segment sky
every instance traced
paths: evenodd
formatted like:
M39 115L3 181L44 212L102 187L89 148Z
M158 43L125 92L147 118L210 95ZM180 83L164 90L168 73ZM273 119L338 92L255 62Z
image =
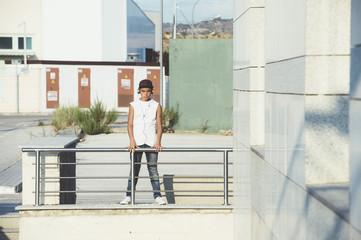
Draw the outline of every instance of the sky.
M176 1L178 2L178 6L190 23L192 20L192 9L195 4L194 13L194 22L198 22L206 20L210 20L217 15L221 15L223 19L231 19L233 16L233 0L198 0L198 2L195 6L196 0L163 0L163 21L166 23L173 23L174 6ZM160 11L161 0L134 0L143 11L149 10L154 11ZM187 23L181 12L178 9L177 14L177 23Z

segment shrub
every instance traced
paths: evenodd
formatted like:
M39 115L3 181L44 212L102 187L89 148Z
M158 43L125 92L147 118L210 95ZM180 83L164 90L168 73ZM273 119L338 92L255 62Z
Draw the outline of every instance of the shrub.
M200 131L201 133L205 133L210 127L209 123L208 125L208 120L204 120L201 124L200 127Z
M106 108L103 103L98 100L97 99L90 108L86 109L81 109L78 107L73 106L65 107L59 107L54 111L51 123L57 133L58 132L68 127L79 126L82 131L86 134L92 135L96 134L105 133L109 133L110 129L108 125L114 122L117 118L117 113L115 109L113 109L107 113Z
M80 127L83 131L86 134L93 135L103 133L109 133L111 129L107 126L112 123L116 120L117 116L117 113L115 109L114 109L107 113L106 108L103 103L98 100L96 100L92 106L89 109L83 110L79 116Z
M179 121L181 115L179 112L179 106L178 104L175 108L171 108L171 109L164 108L162 114L162 120L163 132L174 132L174 127Z
M74 106L71 106L67 107L60 107L55 110L52 115L52 119L51 124L54 128L55 131L58 132L67 128L68 127L77 125L78 115L80 111L79 107Z

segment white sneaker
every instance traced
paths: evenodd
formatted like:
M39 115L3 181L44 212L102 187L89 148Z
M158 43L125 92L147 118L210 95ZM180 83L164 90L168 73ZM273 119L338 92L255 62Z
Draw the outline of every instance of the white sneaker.
M166 205L166 204L162 197L158 196L155 200L158 205Z
M122 205L129 205L131 202L131 197L127 196L126 196L124 200L119 203Z

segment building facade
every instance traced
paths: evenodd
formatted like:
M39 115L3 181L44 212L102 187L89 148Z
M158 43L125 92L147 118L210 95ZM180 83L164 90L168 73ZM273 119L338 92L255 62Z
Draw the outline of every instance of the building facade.
M152 79L159 85L159 73L154 73L157 65L153 63L136 65L128 62L145 62L147 49L155 50L155 25L144 13L133 0L94 0L88 1L80 0L72 1L68 0L62 1L48 0L14 1L0 0L0 112L44 112L51 111L59 105L78 105L82 107L90 106L97 98L104 101L109 108L115 108L121 111L126 111L129 102L138 96L133 85L144 78L157 75L157 79ZM126 74L120 79L123 70L132 71L131 75ZM88 72L80 76L84 68ZM29 64L25 66L24 55ZM8 62L15 59L19 61Z
M27 40L28 58L38 60L81 61L126 61L129 53L138 53L139 61L145 62L144 49L149 48L155 50L155 25L132 0L96 0L88 1L82 0L70 1L40 0L22 1L11 1L1 0L0 20L0 58L8 59L12 56L23 55L23 45L24 29Z
M316 1L312 0L289 1L285 0L246 1L234 0L234 125L235 173L235 239L361 239L360 182L360 163L359 100L357 88L360 81L360 31L361 1L355 0Z

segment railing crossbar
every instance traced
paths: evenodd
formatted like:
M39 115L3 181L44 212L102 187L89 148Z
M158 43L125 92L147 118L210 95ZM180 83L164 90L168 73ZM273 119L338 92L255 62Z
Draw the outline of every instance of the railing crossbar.
M130 177L128 176L123 176L119 177L111 176L97 176L89 177L91 176L87 177L40 177L39 179L47 180L56 179L127 179ZM188 179L186 178L192 179L197 178L201 179L205 178L212 179L222 179L225 177L221 176L159 176L155 178L164 179ZM135 179L147 179L152 178L154 177L144 176L137 176L139 177L135 177ZM31 179L36 179L35 177ZM228 178L232 178L234 177L230 177Z
M24 152L37 152L35 151L44 152L52 152L56 153L61 152L128 152L130 151L126 148L22 148L23 153ZM231 152L234 150L231 148L196 148L198 147L192 148L177 148L173 147L171 148L164 148L163 147L162 152L222 152L226 151ZM138 152L153 152L156 150L153 148L137 148L133 151Z
M141 163L134 163L137 165L151 165L149 164L156 165L223 165L223 163L219 162L165 162L149 163L143 162ZM129 163L107 163L96 162L92 163L40 163L40 166L45 166L50 165L48 166L57 165L129 165ZM232 165L234 163L229 163L229 165ZM34 162L32 165L36 165Z
M122 193L125 191L117 190L90 190L84 191L79 190L77 191L40 191L39 193L45 194L64 193ZM220 193L224 191L222 190L160 190L160 192L168 193L183 192L197 192L201 193L204 192L211 193L209 192ZM137 192L151 192L149 193L156 192L153 190L137 190ZM230 190L229 192L234 192ZM35 192L36 191L32 192L35 193Z

